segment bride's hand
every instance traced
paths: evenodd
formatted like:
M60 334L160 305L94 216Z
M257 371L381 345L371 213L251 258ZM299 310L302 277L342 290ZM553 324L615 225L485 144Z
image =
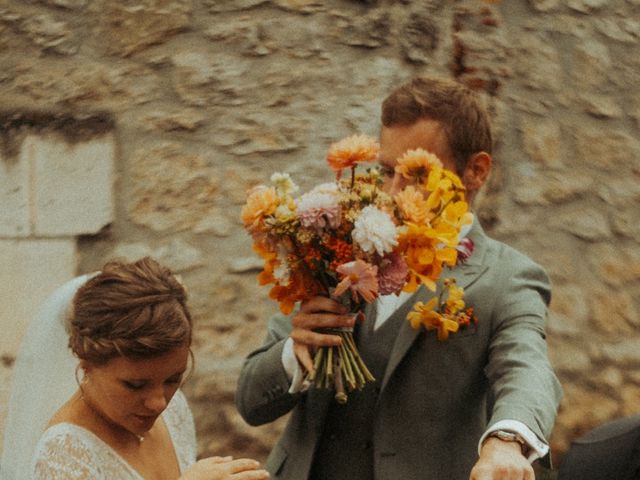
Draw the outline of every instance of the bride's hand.
M191 466L179 480L264 480L269 478L269 473L265 470L257 468L261 465L257 461L250 459L238 459L234 460L230 457L211 457L200 460Z

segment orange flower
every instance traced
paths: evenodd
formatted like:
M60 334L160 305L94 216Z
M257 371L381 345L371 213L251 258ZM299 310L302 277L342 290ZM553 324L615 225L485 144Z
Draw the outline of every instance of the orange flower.
M442 163L437 156L423 149L420 148L408 151L401 157L397 161L395 168L395 172L402 174L404 178L416 181L422 183L429 173L435 167L442 168Z
M241 212L241 217L244 225L250 232L258 229L262 220L267 216L274 213L278 205L278 197L275 188L272 187L258 186L251 191Z
M399 238L398 251L402 251L409 270L409 279L403 290L409 292L415 291L419 284L423 284L434 292L436 287L435 282L443 271L443 264L454 266L458 255L454 248L442 245L448 240L448 232L444 232L439 228L433 228L429 226L407 223Z
M327 157L327 161L329 165L334 171L339 172L343 169L353 167L357 164L363 162L368 162L377 160L379 151L379 144L374 138L364 135L353 135L331 145Z
M412 185L405 188L394 197L403 218L407 221L419 224L424 224L429 215L430 211L422 193Z

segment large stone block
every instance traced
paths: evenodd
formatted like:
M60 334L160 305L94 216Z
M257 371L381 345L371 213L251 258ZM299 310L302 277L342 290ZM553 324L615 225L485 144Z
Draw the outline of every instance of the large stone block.
M28 164L25 160L17 158L5 158L0 152L0 236L5 237L20 237L27 236L30 230L29 209L29 171Z
M40 305L53 290L74 276L76 271L76 239L41 239L35 240L23 239L21 240L0 240L0 282L3 292L0 308L0 356L13 357L17 353L21 339L30 321Z
M41 236L70 236L95 233L113 220L114 211L112 190L114 171L114 140L110 134L81 143L71 144L53 137L28 136L22 146L21 155L25 161L32 165L34 184L33 199L34 207L33 218L35 234Z

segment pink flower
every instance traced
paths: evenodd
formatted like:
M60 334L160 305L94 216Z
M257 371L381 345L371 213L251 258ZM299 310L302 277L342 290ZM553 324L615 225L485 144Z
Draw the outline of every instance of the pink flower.
M377 267L369 264L361 260L355 260L341 265L336 269L343 277L335 289L333 295L336 298L343 294L347 289L351 290L352 297L354 301L358 301L358 294L367 302L370 303L378 296Z
M402 256L396 253L391 253L383 258L379 265L379 273L378 277L379 293L381 295L387 295L393 293L398 294L402 289L407 279L408 271L408 267Z
M341 209L335 194L312 191L301 196L297 201L297 213L302 226L319 230L327 227L336 228L340 225L341 217Z

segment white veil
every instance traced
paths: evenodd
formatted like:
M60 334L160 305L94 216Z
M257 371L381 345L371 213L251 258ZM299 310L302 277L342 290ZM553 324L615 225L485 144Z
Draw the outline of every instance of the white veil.
M78 361L72 354L68 347L68 336L65 330L64 321L76 291L91 275L84 275L71 280L56 290L43 304L28 328L17 356L5 428L0 474L0 480L28 480L30 461L35 447L50 418L57 410L76 390L75 371Z

